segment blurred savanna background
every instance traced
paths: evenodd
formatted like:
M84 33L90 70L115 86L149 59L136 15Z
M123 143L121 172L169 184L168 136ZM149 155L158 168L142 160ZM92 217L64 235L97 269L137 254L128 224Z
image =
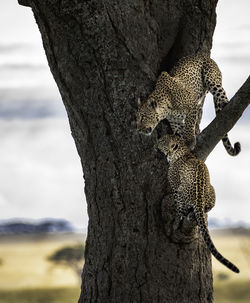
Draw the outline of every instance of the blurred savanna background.
M57 88L48 67L39 32L30 9L18 5L16 0L0 1L0 190L0 303L47 302L76 302L80 293L80 273L84 263L84 242L86 235L88 221L81 165L71 136L66 114ZM249 193L250 167L250 112L248 108L229 135L232 142L241 141L242 153L234 158L227 155L221 143L216 148L206 162L210 172L212 184L216 191L216 205L209 215L209 224L212 237L219 251L239 267L241 271L238 276L213 259L215 303L232 302L243 303L250 302L250 210ZM212 57L218 63L223 75L223 85L230 99L249 75L250 65L250 0L219 0L217 11L217 24L213 41ZM209 95L206 100L201 128L205 127L214 117L214 108L212 99Z

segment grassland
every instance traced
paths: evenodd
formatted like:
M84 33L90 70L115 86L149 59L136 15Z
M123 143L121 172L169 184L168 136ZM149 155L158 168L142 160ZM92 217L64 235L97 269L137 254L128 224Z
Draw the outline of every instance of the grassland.
M47 257L52 254L56 250L64 246L80 242L84 239L83 235L75 234L59 234L55 235L32 235L19 237L17 236L0 237L0 257L2 261L2 265L0 267L0 290L32 288L47 288L70 287L76 287L79 283L78 279L74 272L69 268L56 266L47 260Z
M79 295L80 287L79 280L73 270L69 268L52 265L46 258L56 250L64 246L81 242L85 239L82 235L74 234L66 234L62 235L38 236L14 237L0 237L0 258L3 262L0 266L0 303L40 303L44 302L53 303L65 303L76 302ZM235 274L228 270L216 260L213 260L215 298L215 303L250 303L250 254L250 237L225 233L214 233L213 238L216 246L222 253L239 267L241 271L240 275Z
M219 251L226 257L236 265L240 270L240 274L236 274L229 270L213 258L214 288L214 293L215 303L250 303L250 235L238 234L237 235L226 232L215 232L212 236L215 244Z
M249 303L250 301L250 280L245 281L239 280L241 281L216 282L214 288L214 293L215 303Z
M16 303L14 302L23 303L71 303L77 302L79 297L80 291L80 287L70 288L57 288L29 289L6 291L0 291L0 303Z

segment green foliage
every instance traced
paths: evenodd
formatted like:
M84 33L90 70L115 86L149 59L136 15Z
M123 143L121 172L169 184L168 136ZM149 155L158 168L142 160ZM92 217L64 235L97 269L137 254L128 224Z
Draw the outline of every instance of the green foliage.
M16 290L4 291L0 291L0 303L42 303L46 302L53 303L64 303L77 302L80 295L80 288L57 288L55 289L36 289Z

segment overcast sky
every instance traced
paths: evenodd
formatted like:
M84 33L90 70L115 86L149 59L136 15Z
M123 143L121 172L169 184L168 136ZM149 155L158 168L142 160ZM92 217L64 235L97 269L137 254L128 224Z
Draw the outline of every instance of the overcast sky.
M68 219L75 225L81 227L87 227L87 216L82 174L80 162L70 132L66 115L56 86L49 70L42 46L40 35L30 9L18 5L16 0L0 1L0 139L1 143L0 154L0 219L20 218L31 218L35 219L47 217L62 218ZM211 211L210 216L221 220L230 219L233 223L241 220L250 223L250 204L248 191L250 176L250 116L248 108L239 122L230 133L231 142L241 141L242 151L240 155L234 158L227 155L221 143L218 145L207 161L211 176L211 182L216 190L216 207ZM220 0L217 9L217 25L214 37L212 56L217 62L223 74L223 85L230 99L249 75L250 65L250 21L249 17L250 5L249 0ZM215 116L212 100L208 98L205 104L202 128Z

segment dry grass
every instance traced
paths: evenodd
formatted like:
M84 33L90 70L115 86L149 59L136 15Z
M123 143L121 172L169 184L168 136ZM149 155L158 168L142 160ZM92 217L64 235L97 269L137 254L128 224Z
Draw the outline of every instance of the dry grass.
M249 303L250 301L250 280L246 281L231 281L218 282L215 284L214 291L214 303Z
M80 292L79 281L72 270L62 267L54 266L45 258L59 248L68 245L74 244L80 242L84 239L82 235L70 234L65 235L35 236L21 237L0 237L0 259L4 260L0 268L0 303L18 302L21 303L49 302L56 303L76 302ZM248 252L250 252L250 237L228 234L219 234L213 233L212 237L216 246L221 253L240 268L240 274L236 274L232 272L213 258L214 283L215 287L215 303L250 303L250 263L248 257Z
M22 239L17 237L11 237L9 240L5 239L1 239L0 250L0 257L4 263L0 267L0 289L12 289L35 288L75 287L80 284L74 272L70 268L54 266L51 262L47 261L47 256L51 255L57 249L66 245L74 244L83 239L83 235L66 234L68 235L46 236L40 236L36 237L32 236L23 237Z
M250 252L250 237L243 235L236 235L228 233L222 234L215 233L212 236L215 245L220 252L224 256L234 263L240 270L240 274L236 274L229 270L214 258L212 260L213 264L214 282L214 293L215 303L250 303L250 268L249 257L248 252Z
M6 291L0 291L0 303L16 303L14 302L23 303L70 303L77 302L80 294L80 288L56 288L54 289L30 289Z
M216 235L216 234L212 236L215 245L221 254L232 262L240 269L240 273L236 274L229 270L223 265L219 262L213 257L212 259L215 282L217 282L219 274L225 274L228 278L228 280L236 282L250 280L250 270L249 263L247 258L246 251L243 251L243 244L250 238L242 235L234 235L230 234L222 235Z

